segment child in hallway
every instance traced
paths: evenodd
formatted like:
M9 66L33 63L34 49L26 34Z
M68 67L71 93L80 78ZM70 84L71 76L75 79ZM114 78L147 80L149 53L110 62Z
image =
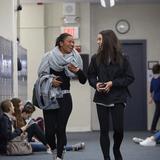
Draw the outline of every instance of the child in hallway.
M154 100L155 106L155 112L153 118L151 127L150 131L153 132L157 131L156 130L157 123L159 119L160 115L160 64L155 64L152 69L153 75L153 77L151 81L150 88L150 94L151 94L149 103L152 103Z

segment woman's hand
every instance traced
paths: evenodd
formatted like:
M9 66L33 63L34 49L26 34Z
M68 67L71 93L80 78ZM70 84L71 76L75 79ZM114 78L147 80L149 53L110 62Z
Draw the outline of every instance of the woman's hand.
M70 63L69 65L68 63L68 67L69 71L74 72L72 73L77 73L79 70L79 68Z
M60 77L58 76L54 78L53 77L52 84L54 87L58 87L64 82L60 81Z
M112 86L112 81L109 81L104 83L98 82L96 85L96 87L97 91L102 92L109 92Z
M103 83L106 85L104 89L104 92L109 92L112 86L112 81L107 81L109 82Z
M25 132L29 126L27 123L25 126L21 127L22 132Z
M151 96L149 99L149 102L147 103L152 104L153 102L153 100Z
M96 88L98 92L102 92L103 91L105 86L107 85L103 84L105 83L99 82L96 84Z
M153 93L150 93L149 98L149 99L148 103L151 104L153 103Z

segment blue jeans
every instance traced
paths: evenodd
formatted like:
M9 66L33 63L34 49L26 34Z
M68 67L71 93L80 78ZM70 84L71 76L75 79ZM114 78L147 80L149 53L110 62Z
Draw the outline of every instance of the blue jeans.
M46 151L46 148L42 143L38 142L30 142L30 143L32 147L32 151L35 152Z
M156 141L160 141L160 131L159 131L152 136L154 136Z

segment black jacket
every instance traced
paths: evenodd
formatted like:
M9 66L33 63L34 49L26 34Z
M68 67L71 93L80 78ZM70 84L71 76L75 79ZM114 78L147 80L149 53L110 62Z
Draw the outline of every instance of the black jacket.
M18 136L22 133L22 130L20 129L15 129L12 133L12 122L7 115L3 114L1 115L0 116L0 152L1 154L6 153L6 148L8 141L9 141Z
M130 65L129 62L126 57L123 56L123 61L122 65L117 64L113 64L111 63L107 65L105 64L101 64L97 65L96 58L96 54L92 56L90 64L88 70L88 77L89 83L92 87L96 89L96 86L97 82L103 82L112 81L112 86L111 90L107 93L100 92L96 91L94 97L94 102L98 103L109 104L121 103L125 103L129 94L128 86L134 81L134 76Z

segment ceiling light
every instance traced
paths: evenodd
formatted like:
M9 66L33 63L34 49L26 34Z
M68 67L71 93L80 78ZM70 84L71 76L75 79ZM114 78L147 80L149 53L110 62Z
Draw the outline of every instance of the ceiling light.
M101 5L102 7L106 7L106 3L105 0L100 0Z
M113 7L115 4L115 0L110 0L110 7Z
M100 0L101 6L104 7L113 7L115 4L115 0Z

